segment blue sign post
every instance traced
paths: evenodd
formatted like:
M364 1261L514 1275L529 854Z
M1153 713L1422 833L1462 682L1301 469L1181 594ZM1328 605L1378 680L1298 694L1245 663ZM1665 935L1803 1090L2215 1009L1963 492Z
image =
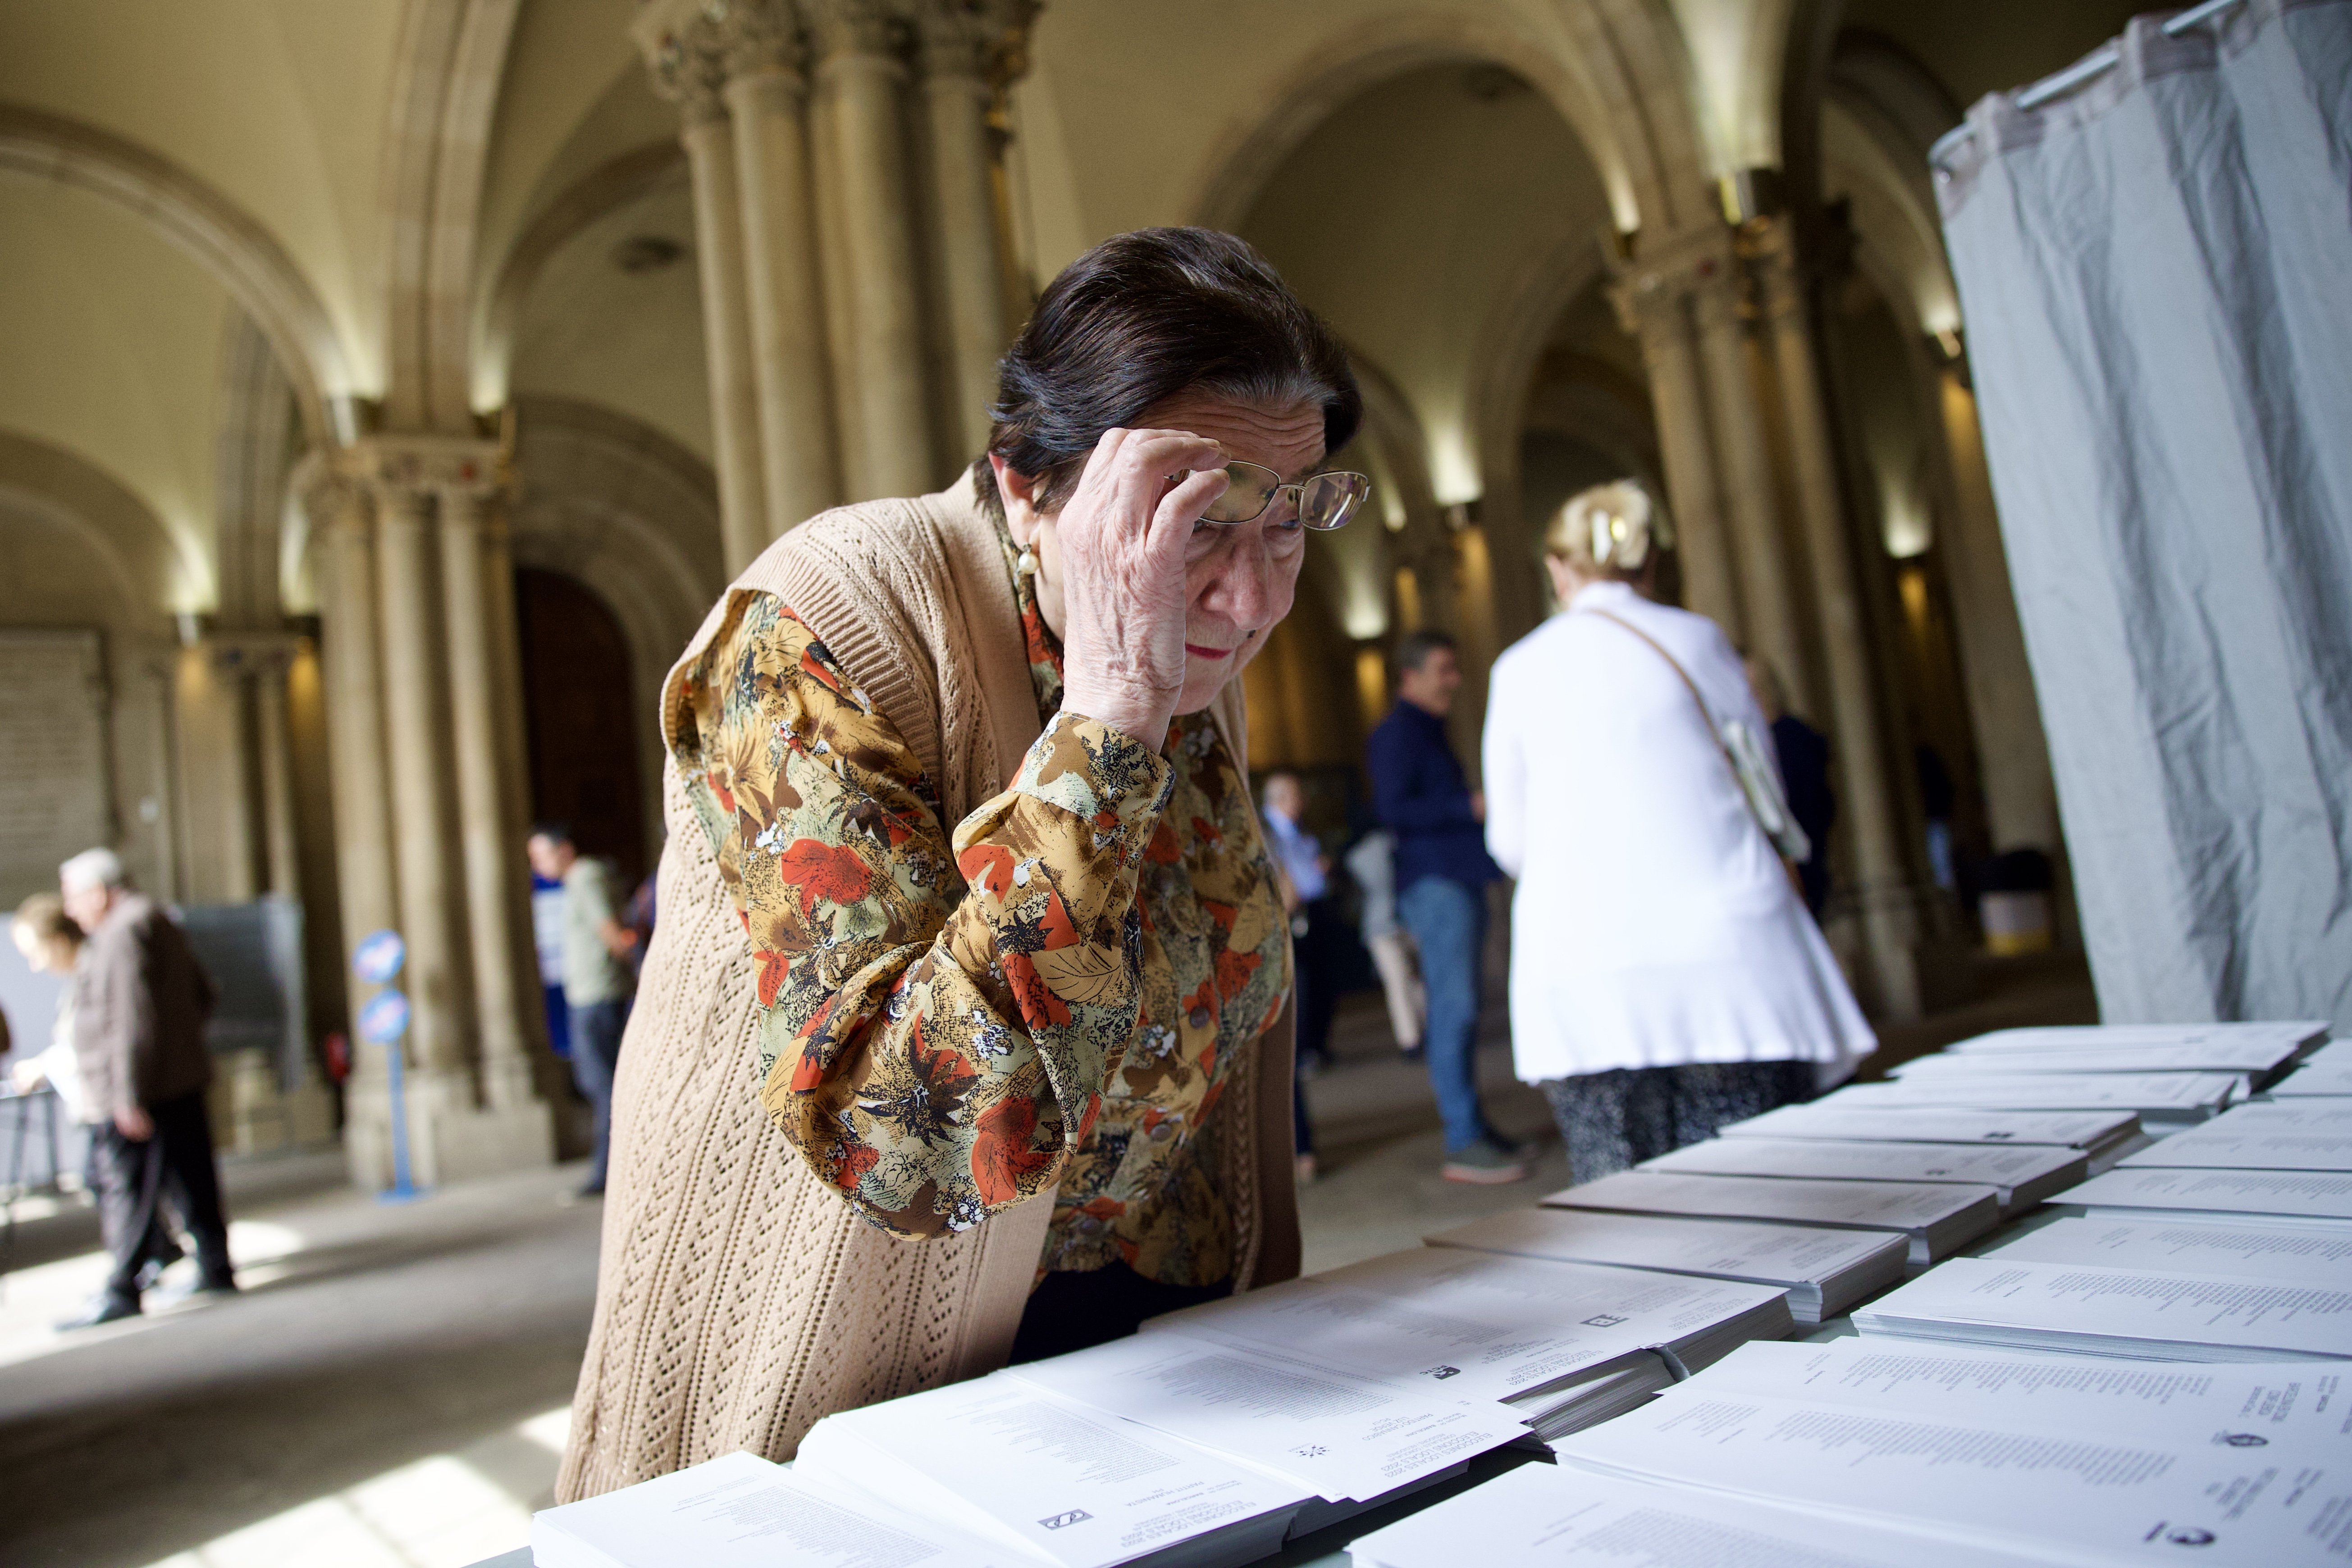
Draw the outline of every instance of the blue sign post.
M404 1048L401 1043L411 1019L411 1005L404 992L385 988L362 1005L357 1018L361 1037L385 1049L394 1166L393 1184L379 1198L388 1204L407 1203L422 1194L412 1180L404 1090ZM399 973L404 963L404 943L397 932L387 929L370 933L353 951L353 969L360 979L368 984L387 986Z

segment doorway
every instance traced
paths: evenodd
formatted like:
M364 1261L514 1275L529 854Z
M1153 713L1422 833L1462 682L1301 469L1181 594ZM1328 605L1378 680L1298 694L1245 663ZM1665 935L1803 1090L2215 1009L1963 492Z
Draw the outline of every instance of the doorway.
M624 889L634 888L647 871L646 825L629 647L618 619L601 597L568 575L541 569L518 568L516 585L532 814L535 820L567 823L582 853L613 860Z

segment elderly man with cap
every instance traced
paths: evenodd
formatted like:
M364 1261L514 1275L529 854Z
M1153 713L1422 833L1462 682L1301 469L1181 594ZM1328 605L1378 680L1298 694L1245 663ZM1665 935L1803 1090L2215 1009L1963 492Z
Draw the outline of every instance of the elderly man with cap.
M199 1267L194 1293L235 1291L205 1100L212 1066L203 1037L216 994L181 929L155 901L131 889L121 862L112 851L99 847L75 857L60 867L60 889L67 911L90 939L71 981L77 1067L93 1113L105 1114L94 1133L103 1237L115 1264L103 1290L83 1315L59 1327L87 1327L140 1313L142 1244L159 1201L168 1195L194 1242Z

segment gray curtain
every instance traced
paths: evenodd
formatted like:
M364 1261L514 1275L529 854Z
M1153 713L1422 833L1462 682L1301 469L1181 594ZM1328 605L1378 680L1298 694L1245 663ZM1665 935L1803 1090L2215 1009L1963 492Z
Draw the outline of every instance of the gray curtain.
M2104 73L2031 110L2013 93L1989 96L1937 151L1937 173L2002 529L2047 731L2101 1010L2109 1022L2314 1017L2352 1028L2352 0L2250 0L2168 37L2158 16L2135 19Z

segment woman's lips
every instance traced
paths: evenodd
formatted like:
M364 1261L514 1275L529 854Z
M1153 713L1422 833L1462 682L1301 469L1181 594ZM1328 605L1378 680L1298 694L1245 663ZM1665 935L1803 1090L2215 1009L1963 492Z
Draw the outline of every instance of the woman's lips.
M1231 648L1222 648L1211 647L1188 643L1184 646L1189 655L1204 658L1216 659L1229 657L1234 650Z

